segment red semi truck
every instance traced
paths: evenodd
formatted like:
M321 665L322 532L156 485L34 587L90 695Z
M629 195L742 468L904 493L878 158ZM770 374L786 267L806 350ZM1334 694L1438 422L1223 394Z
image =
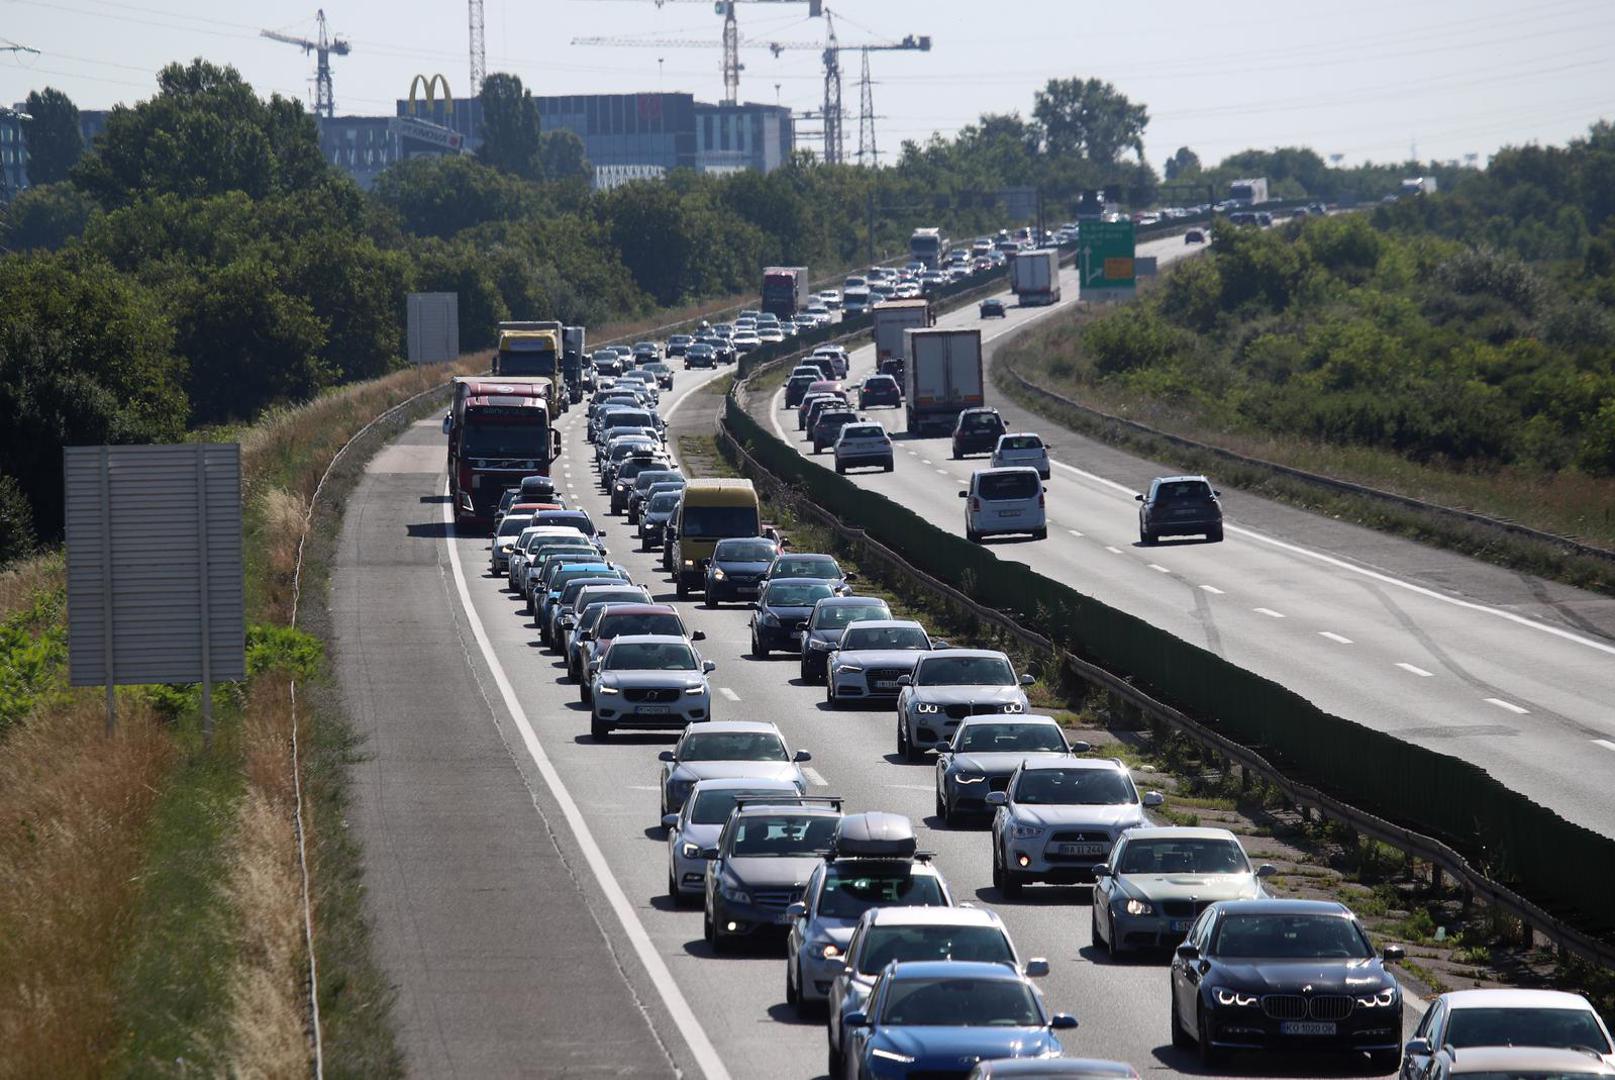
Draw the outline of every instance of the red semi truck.
M474 377L454 378L455 396L450 412L443 419L443 429L448 438L448 470L451 498L458 526L479 527L490 525L504 489L517 486L525 476L550 474L551 462L560 454L560 433L552 425L549 404L551 381L543 378L509 379Z

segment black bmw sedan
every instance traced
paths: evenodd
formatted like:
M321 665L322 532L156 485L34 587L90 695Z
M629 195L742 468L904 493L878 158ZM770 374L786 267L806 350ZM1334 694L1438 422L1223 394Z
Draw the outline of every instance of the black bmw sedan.
M1402 948L1390 945L1379 957L1354 914L1342 904L1328 901L1259 899L1217 902L1206 908L1177 950L1171 966L1171 1026L1174 1047L1197 1046L1204 1065L1219 1065L1230 1051L1274 1049L1368 1054L1376 1072L1390 1072L1401 1060L1402 1000L1400 988L1383 964L1403 958Z

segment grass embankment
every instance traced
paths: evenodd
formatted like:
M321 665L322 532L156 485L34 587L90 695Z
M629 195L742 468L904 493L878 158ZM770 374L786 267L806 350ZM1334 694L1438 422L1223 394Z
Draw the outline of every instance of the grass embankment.
M1239 837L1254 862L1271 862L1277 870L1269 885L1277 895L1340 900L1356 911L1379 944L1404 944L1411 959L1402 974L1423 994L1481 986L1546 986L1586 993L1608 1017L1615 1017L1615 973L1526 944L1521 924L1503 914L1466 901L1456 890L1436 886L1428 866L1418 866L1399 852L1287 804L1278 790L1220 760L1166 728L1143 725L1103 694L1070 677L1054 657L1027 649L1021 642L902 573L889 571L881 559L869 558L821 523L787 491L765 498L765 516L792 538L794 550L833 552L844 569L858 573L858 593L885 598L896 617L918 619L936 636L957 644L1005 650L1019 670L1033 672L1040 680L1028 690L1033 710L1059 718L1071 737L1092 743L1097 752L1125 760L1142 786L1162 790L1169 798L1157 816L1166 823L1229 828ZM720 465L707 475L734 474L713 439L685 435L680 450L692 460L718 459Z
M994 383L1014 399L1074 430L1271 497L1584 587L1615 593L1615 563L1499 529L1321 487L1255 464L1236 463L1045 401L1018 388L1008 372L1099 411L1239 454L1615 549L1615 485L1601 395L1615 394L1607 352L1566 329L1578 317L1600 323L1591 298L1554 299L1530 269L1493 253L1473 253L1443 241L1415 241L1375 231L1365 220L1330 220L1276 234L1232 233L1209 254L1176 267L1133 306L1056 317L999 353Z
M118 731L105 735L102 690L66 686L64 567L58 551L0 573L0 811L0 1011L0 1075L21 1077L149 1073L297 1075L308 1071L307 972L291 761L291 680L319 685L325 668L321 641L288 625L298 544L314 487L338 448L371 418L445 378L444 369L413 369L340 390L242 429L249 680L215 690L217 736L210 752L201 747L197 688L120 687ZM352 736L340 712L303 707L302 762L328 1069L379 1076L401 1071L387 1019L389 990L370 959L360 902L358 853L340 825ZM323 567L306 565L304 605L322 606ZM318 522L328 531L339 510L330 507ZM485 357L456 366L475 371Z

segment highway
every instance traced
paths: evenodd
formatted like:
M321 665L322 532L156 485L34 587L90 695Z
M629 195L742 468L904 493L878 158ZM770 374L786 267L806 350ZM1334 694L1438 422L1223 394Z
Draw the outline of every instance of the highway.
M1048 485L1050 535L1046 541L990 540L995 550L1292 688L1324 708L1418 744L1475 761L1505 783L1574 821L1615 836L1615 801L1607 797L1615 769L1615 601L1358 528L1237 492L1225 492L1226 541L1169 540L1149 549L1139 544L1134 496L1155 476L1177 471L1060 430L995 392L989 382L988 402L1001 410L1011 430L1040 430L1053 445L1054 474ZM951 461L947 438L912 439L901 435L893 473L850 473L855 482L903 503L943 528L963 534L963 513L955 494L987 459ZM1011 308L1007 319L978 320L974 306L941 317L940 327L982 326L989 364L996 341L1059 308ZM747 403L753 414L812 459L779 392ZM1163 265L1186 252L1179 238L1139 245L1140 254L1157 254ZM873 370L873 347L855 351L849 385ZM866 414L899 433L904 427L901 411L876 409ZM1068 305L1079 291L1070 270L1061 289ZM813 460L833 468L829 452Z

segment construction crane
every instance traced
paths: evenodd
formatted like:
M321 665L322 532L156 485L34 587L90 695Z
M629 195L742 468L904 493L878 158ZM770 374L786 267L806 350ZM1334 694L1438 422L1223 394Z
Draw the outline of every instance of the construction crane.
M658 8L667 3L697 2L702 3L712 2L717 13L724 18L721 42L722 52L722 73L724 85L724 104L738 105L740 73L744 68L739 59L739 48L744 47L760 47L763 43L740 39L736 15L736 5L741 2L758 3L804 2L804 0L653 0ZM688 40L653 40L614 37L587 37L572 39L572 45L598 46L695 47L707 48L711 46L710 41ZM809 6L809 17L818 17L822 10L822 0L805 0Z
M328 34L325 12L321 9L317 11L318 40L300 38L265 29L260 32L262 37L299 47L306 53L313 52L318 57L315 80L316 88L314 111L316 115L331 118L334 114L334 101L330 60L332 53L343 57L350 52L350 43L344 39L333 37Z
M470 70L469 74L470 96L475 99L479 94L486 75L485 34L484 5L483 0L468 0Z

